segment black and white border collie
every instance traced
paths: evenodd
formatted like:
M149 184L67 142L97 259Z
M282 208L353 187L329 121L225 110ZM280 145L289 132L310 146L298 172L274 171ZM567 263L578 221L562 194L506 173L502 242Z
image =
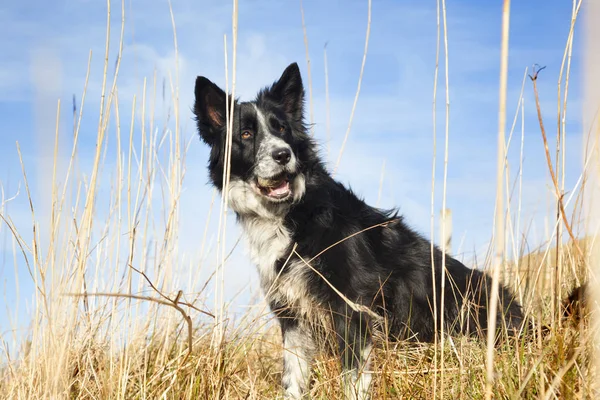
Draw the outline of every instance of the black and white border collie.
M326 320L339 346L344 374L346 398L367 398L370 384L369 361L374 331L381 332L389 338L434 341L434 326L440 327L441 310L444 315L444 333L484 334L488 318L487 305L490 282L482 272L470 269L435 247L432 255L430 242L408 227L396 211L385 211L370 206L329 174L304 123L304 90L298 65L294 63L287 67L278 81L259 92L254 101L234 103L233 120L228 201L244 231L251 259L258 268L263 291L280 324L284 349L282 382L286 398L300 398L308 392L311 362L319 343L321 322ZM194 112L200 136L211 149L208 165L210 180L223 193L226 137L226 102L232 99L205 76L196 79ZM523 319L521 308L505 287L501 287L496 326L509 331L519 331ZM443 311L441 285L442 256L446 266ZM435 271L435 297L432 279L432 258ZM433 313L434 302L440 312Z

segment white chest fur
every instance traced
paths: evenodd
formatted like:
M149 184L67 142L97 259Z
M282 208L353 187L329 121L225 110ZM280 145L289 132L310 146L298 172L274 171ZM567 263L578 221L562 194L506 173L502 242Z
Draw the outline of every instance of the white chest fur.
M264 290L264 283L272 283L276 276L275 263L279 258L283 257L287 258L288 254L285 254L291 243L291 238L289 233L282 223L281 219L266 219L258 217L242 218L242 223L246 239L249 249L251 260L258 268L261 280Z
M268 301L274 301L280 304L293 308L301 314L306 315L311 312L313 303L307 289L307 273L311 269L299 260L292 261L293 257L284 266L284 272L276 271L276 261L281 258L288 260L292 246L291 236L288 230L284 227L281 219L269 219L257 217L243 218L242 223L252 262L257 266L263 291Z

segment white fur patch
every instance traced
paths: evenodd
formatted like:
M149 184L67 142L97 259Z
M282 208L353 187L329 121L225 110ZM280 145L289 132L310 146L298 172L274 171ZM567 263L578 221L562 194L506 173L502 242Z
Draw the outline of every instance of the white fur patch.
M306 190L306 183L305 178L303 174L301 174L297 176L296 177L292 183L293 197L293 199L294 203L298 202L303 196Z
M362 348L360 355L360 364L359 368L348 371L344 371L344 377L343 381L344 387L344 395L346 400L366 400L370 399L370 389L372 377L370 369L372 348L371 343Z
M257 119L262 130L267 131L268 131L268 127L264 115L255 104L252 103L252 105L256 111Z
M288 262L284 267L285 271L279 273L275 268L276 261L281 258L288 259L290 255L288 251L292 245L290 234L283 224L283 219L275 217L271 218L264 218L248 216L241 216L241 220L251 259L258 269L262 288L268 301L274 301L278 303L287 305L303 316L309 316L313 309L313 302L308 292L306 281L306 275L309 271L309 267L297 260Z
M284 350L283 356L284 358L284 367L282 381L285 388L285 399L300 399L306 392L309 382L312 360L315 349L313 340L309 332L299 327L289 329L285 332L283 340Z

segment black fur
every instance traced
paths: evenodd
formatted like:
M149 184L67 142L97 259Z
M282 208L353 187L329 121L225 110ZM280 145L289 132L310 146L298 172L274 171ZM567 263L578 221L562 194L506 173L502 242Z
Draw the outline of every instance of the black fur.
M562 304L563 310L563 318L567 319L571 318L576 321L581 320L582 316L586 315L585 311L588 307L588 300L587 298L589 290L587 286L588 286L588 282L586 282L581 285L572 289L572 290L567 298L563 300Z

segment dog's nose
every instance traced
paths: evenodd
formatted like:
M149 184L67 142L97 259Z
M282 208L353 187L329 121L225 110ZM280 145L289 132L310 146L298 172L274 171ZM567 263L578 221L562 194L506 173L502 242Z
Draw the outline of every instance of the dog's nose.
M290 161L291 157L291 153L290 149L286 148L277 148L279 149L275 149L272 153L273 158L278 164L285 165Z

